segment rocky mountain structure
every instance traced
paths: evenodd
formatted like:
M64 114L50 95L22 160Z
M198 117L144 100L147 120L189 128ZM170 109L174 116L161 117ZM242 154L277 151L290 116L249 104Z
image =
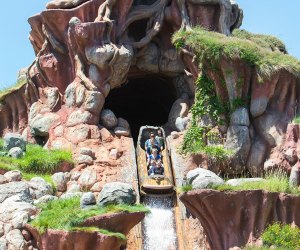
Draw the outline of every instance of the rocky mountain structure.
M291 122L299 113L299 90L300 62L288 55L284 45L276 38L237 30L242 24L243 12L234 0L53 0L47 4L46 9L28 20L31 26L30 39L36 56L31 65L20 73L19 84L9 91L0 94L0 137L16 133L21 135L27 142L39 144L47 149L66 149L72 151L76 167L70 171L51 173L57 196L65 198L87 191L86 198L106 192L123 194L122 188L131 183L130 190L139 191L135 149L135 141L140 127L146 125L162 125L167 133L168 150L172 163L176 187L185 186L188 172L200 166L213 172L209 174L218 185L224 181L216 175L262 177L266 171L280 169L289 174L292 169L297 179L292 181L299 184L299 125ZM225 249L246 244L257 227L260 233L272 219L300 223L295 212L297 204L292 197L258 191L235 193L224 193L206 190L189 192L177 197L176 228L179 236L178 245L183 249ZM37 209L30 200L32 211L18 227L3 228L4 220L0 218L3 238L1 245L9 246L12 232L18 234L22 246L35 244L44 249L54 241L52 248L74 249L73 238L81 238L80 244L84 249L101 242L103 249L124 247L124 242L97 233L54 231L42 236L28 226L33 236L27 241L21 234L22 228ZM144 218L142 214L130 225L127 217L122 214L106 218L94 218L86 222L104 224L122 221L129 227L119 229L126 234L137 223ZM141 236L140 227L130 233L127 248L137 246ZM5 179L1 186L28 186L31 182L10 183ZM22 202L9 199L14 193L0 192L4 202ZM54 193L40 194L36 183L33 200ZM207 188L208 184L200 178L194 186L198 188ZM16 158L25 153L21 150L12 152ZM273 207L259 207L265 200ZM293 203L288 213L284 210L287 204ZM66 242L56 241L57 237L66 237ZM233 235L227 235L228 224ZM82 208L89 205L83 199ZM256 221L260 214L264 221ZM183 152L185 145L191 151ZM133 201L140 199L138 192ZM223 213L224 206L228 211L228 215ZM221 230L217 226L216 221L221 223ZM207 235L208 245L202 232Z

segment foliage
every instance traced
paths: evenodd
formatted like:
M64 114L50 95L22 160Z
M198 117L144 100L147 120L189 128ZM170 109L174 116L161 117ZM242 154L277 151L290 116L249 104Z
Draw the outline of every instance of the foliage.
M280 51L286 53L286 48L284 43L279 39L275 37L270 35L258 34L254 34L249 32L245 30L237 29L235 29L232 34L235 37L242 39L246 39L251 41L257 44L262 47L267 49L271 49L273 51L279 50Z
M0 151L4 151L4 141L1 137L0 140Z
M205 116L212 117L212 119L220 125L224 124L224 120L222 114L228 113L228 105L223 104L218 98L215 93L214 87L214 83L207 78L205 74L201 74L197 81L197 85L195 98L195 102L191 109L192 115L192 126L185 132L183 143L181 147L181 152L185 154L188 153L204 153L210 158L214 160L221 161L226 160L230 156L230 152L220 145L206 145L206 139L217 135L212 134L209 127L201 127L197 125L197 121Z
M112 232L108 230L102 229L95 227L75 227L70 229L72 230L70 231L76 231L93 232L98 232L102 234L104 234L111 237L115 237L124 241L127 241L127 239L125 235L121 233Z
M264 245L270 246L273 245L277 247L280 247L291 250L295 250L300 248L300 229L297 227L291 227L291 225L285 225L278 223L274 223L267 228L262 235L262 237Z
M202 117L209 114L218 124L222 124L225 121L220 118L222 114L227 113L228 109L219 99L216 95L214 87L214 82L209 79L205 74L201 74L197 80L196 83L196 90L195 103L192 107L191 110L193 117L193 118L198 119L196 118Z
M212 188L220 191L230 191L251 190L259 190L257 189L265 190L271 192L276 192L287 193L296 195L300 195L300 191L296 188L292 187L290 187L288 178L285 174L281 173L274 173L266 176L265 180L254 182L246 182L238 186L233 186L226 184L221 185L217 186L213 186Z
M5 156L6 157L0 157L1 161L0 167L7 170L18 169L26 173L45 174L49 174L54 173L62 162L66 162L72 165L74 164L72 158L72 154L70 151L62 150L50 150L45 149L38 145L28 144L26 148L26 153L24 157L17 159Z
M295 58L277 51L273 52L268 49L256 41L253 41L237 35L229 37L219 33L208 31L200 27L196 27L191 30L180 30L174 34L172 40L175 45L182 48L187 47L194 51L200 64L207 61L219 62L220 58L224 57L232 60L236 59L240 59L255 67L258 73L258 75L261 79L270 77L275 72L284 69L297 76L300 76L300 62ZM268 41L268 44L275 43L278 45L274 40L264 37L259 39L261 40Z
M33 227L37 228L40 233L44 233L48 229L55 229L70 230L75 227L77 227L86 219L94 216L108 213L127 212L131 213L134 212L144 212L148 213L150 211L142 205L129 206L131 205L112 205L104 207L95 206L89 209L80 209L80 199L81 198L77 197L69 199L60 199L49 202L41 206L42 210L40 214L32 221L30 223Z
M179 192L187 192L192 190L193 188L191 184L185 184L187 185L183 185L180 189L179 187Z
M297 116L293 119L293 123L296 124L300 124L300 117L298 116Z
M259 246L248 246L242 249L245 250L270 250L270 247L263 246L257 247ZM280 248L276 247L276 250L288 250L285 248Z

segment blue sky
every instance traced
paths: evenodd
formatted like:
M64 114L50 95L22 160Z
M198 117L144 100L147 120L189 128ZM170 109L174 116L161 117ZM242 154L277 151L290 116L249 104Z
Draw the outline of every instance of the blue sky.
M0 28L1 32L0 45L0 89L13 85L16 81L16 76L19 69L27 66L34 60L34 52L28 39L30 27L27 21L28 17L40 12L45 8L45 4L50 0L19 0L17 1L5 1L1 2L2 10L0 17ZM300 59L300 17L299 13L300 5L300 0L292 0L288 1L278 0L236 0L244 11L244 21L241 27L254 33L262 33L275 35L284 41L290 54Z

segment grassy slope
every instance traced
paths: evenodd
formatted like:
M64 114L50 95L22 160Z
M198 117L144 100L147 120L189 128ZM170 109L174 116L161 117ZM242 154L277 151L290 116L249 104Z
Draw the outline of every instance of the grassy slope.
M229 37L219 33L207 31L200 27L196 27L189 31L185 31L181 30L175 33L172 40L176 47L179 48L185 47L194 51L200 63L204 60L216 62L223 56L231 60L238 58L243 60L251 65L255 66L260 77L262 78L271 76L275 72L281 69L284 69L299 77L300 75L300 61L293 57L279 52L273 52L266 48L266 46L261 46L262 43L268 44L266 38L247 39L235 36L229 36ZM260 44L256 43L258 39L262 42ZM272 42L268 41L270 45Z
M96 206L91 209L80 209L80 199L81 198L77 197L69 199L62 199L51 201L46 204L42 206L42 210L40 214L34 220L30 222L31 225L38 229L39 232L42 233L49 229L73 230L76 227L78 231L78 226L86 219L93 216L109 213L126 212L144 212L148 213L150 211L142 205L129 206L131 205L113 205L105 207L100 207Z
M289 186L289 181L288 177L282 174L275 174L273 175L266 176L266 177L263 181L253 182L247 182L241 185L237 186L233 186L225 184L223 185L213 187L213 189L219 190L222 191L231 191L250 190L255 190L259 189L264 190L271 192L289 193L290 194L296 195L300 195L300 190L299 192L298 188L293 188Z
M6 96L11 93L17 90L18 90L25 85L27 81L24 78L20 80L13 86L2 90L0 90L0 102L3 101Z

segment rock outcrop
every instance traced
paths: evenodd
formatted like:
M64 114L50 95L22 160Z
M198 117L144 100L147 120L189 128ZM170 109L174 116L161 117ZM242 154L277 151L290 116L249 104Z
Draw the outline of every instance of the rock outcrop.
M80 248L81 249L90 249L105 250L109 249L113 250L117 250L126 245L126 241L115 236L106 235L99 232L76 231L50 230L49 228L44 234L40 234L36 229L27 224L26 229L33 235L33 245L37 246L40 249L47 249L51 250L62 249L71 250ZM84 221L81 226L84 227L95 227L108 230L112 232L118 232L127 235L131 229L141 221L142 221L146 214L142 212L137 212L135 213L120 213L97 216L92 217Z
M273 193L260 190L247 191L225 192L210 190L194 190L181 195L180 199L192 215L198 218L201 223L208 238L211 249L218 250L228 250L229 248L237 246L242 247L249 243L253 242L258 239L260 235L269 224L278 221L283 223L294 224L300 227L300 217L298 213L300 202L300 198L296 196L280 193Z

